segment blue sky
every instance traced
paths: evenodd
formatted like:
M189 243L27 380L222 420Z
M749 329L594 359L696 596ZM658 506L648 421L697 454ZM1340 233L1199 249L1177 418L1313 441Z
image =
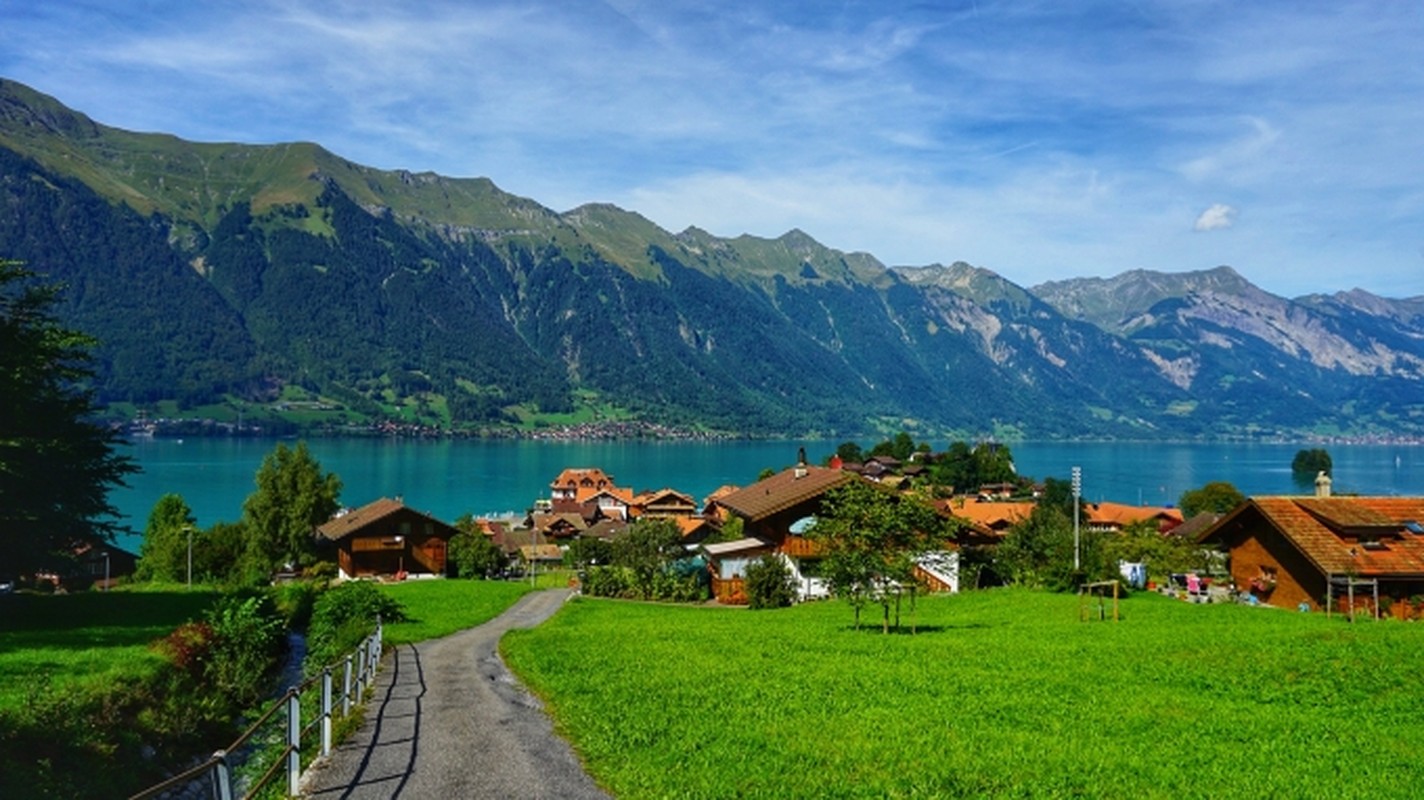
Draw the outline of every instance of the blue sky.
M1270 292L1291 296L1359 287L1388 297L1424 296L1424 5L1415 1L1241 2L712 2L708 0L381 2L0 0L0 75L25 83L108 125L205 141L314 141L359 164L493 179L500 187L561 211L589 202L614 202L676 232L692 224L723 236L775 236L796 227L835 249L870 252L891 266L968 261L1026 286L1058 278L1113 275L1130 269L1193 270L1228 264Z

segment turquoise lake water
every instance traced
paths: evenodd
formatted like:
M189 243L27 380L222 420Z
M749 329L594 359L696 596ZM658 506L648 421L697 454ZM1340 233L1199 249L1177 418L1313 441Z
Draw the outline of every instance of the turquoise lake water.
M383 496L402 496L409 505L448 521L468 512L479 515L524 512L536 498L548 496L550 482L566 467L600 467L620 484L639 491L671 487L701 499L724 484L747 485L765 468L779 469L795 463L797 447L805 446L809 460L818 463L835 450L836 442L591 442L350 439L314 439L307 444L324 469L338 474L343 482L342 502L354 507ZM1247 495L1290 494L1311 491L1294 483L1289 465L1300 444L1073 442L1018 442L1010 445L1020 475L1068 479L1072 466L1081 466L1085 499L1161 505L1174 504L1183 492L1217 480L1230 481ZM142 440L126 448L144 470L110 496L131 527L141 531L154 504L163 493L180 493L203 525L240 518L242 501L254 489L254 475L275 441L248 439L194 438ZM1326 447L1333 459L1336 492L1388 495L1424 495L1424 447L1408 445L1337 445ZM139 536L118 544L137 551Z

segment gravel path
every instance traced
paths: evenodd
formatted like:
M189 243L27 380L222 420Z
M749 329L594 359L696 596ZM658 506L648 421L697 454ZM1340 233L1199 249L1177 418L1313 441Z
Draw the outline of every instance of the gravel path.
M520 686L497 656L497 642L508 629L533 627L551 616L569 596L568 590L550 590L527 594L502 615L478 627L414 645L401 645L386 654L361 730L303 776L304 797L337 800L379 798L609 798L586 773L567 742L556 736L538 700Z

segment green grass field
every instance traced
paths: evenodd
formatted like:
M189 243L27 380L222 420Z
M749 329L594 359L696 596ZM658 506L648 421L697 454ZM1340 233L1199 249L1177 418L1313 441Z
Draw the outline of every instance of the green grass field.
M190 593L171 586L162 590L142 591L87 592L57 596L19 594L0 596L0 710L25 701L40 683L47 681L53 688L80 691L157 672L165 660L150 645L184 622L198 617L217 596L216 592L198 589Z
M1398 797L1415 795L1424 781L1424 685L1410 671L1424 651L1424 625L1390 622L1356 624L1271 609L1189 605L1145 593L1124 601L1122 622L1082 622L1076 597L1012 590L996 590L920 601L917 636L852 630L849 607L828 601L774 612L662 606L580 598L540 628L509 633L501 647L506 660L544 700L598 781L619 798L692 797Z
M386 643L392 645L421 641L444 636L478 625L495 617L532 589L529 582L461 580L418 580L395 584L384 584L381 589L403 604L407 620L385 624L383 634ZM541 582L540 588L549 588Z

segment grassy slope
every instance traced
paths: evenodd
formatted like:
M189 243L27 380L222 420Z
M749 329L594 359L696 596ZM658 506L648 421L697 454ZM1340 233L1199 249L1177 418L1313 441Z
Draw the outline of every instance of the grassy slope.
M141 591L89 592L60 596L14 595L0 597L0 711L23 702L45 680L53 687L83 691L157 672L165 660L150 645L184 622L198 617L218 595L208 591Z
M383 585L383 591L403 604L406 620L387 624L383 632L386 643L394 645L441 637L485 622L501 613L532 588L527 582L442 580L438 581L409 581L404 583Z
M1232 606L1190 606L1147 594L1124 602L1122 623L1082 624L1074 597L1003 590L923 600L917 616L924 632L914 637L852 631L848 607L830 602L771 612L676 608L581 599L538 630L512 632L503 642L505 660L540 694L599 782L621 798L743 796L1301 796L1312 791L1341 796L1405 796L1424 776L1416 751L1424 687L1399 671L1424 645L1424 626L1390 623L1351 625L1322 617Z

